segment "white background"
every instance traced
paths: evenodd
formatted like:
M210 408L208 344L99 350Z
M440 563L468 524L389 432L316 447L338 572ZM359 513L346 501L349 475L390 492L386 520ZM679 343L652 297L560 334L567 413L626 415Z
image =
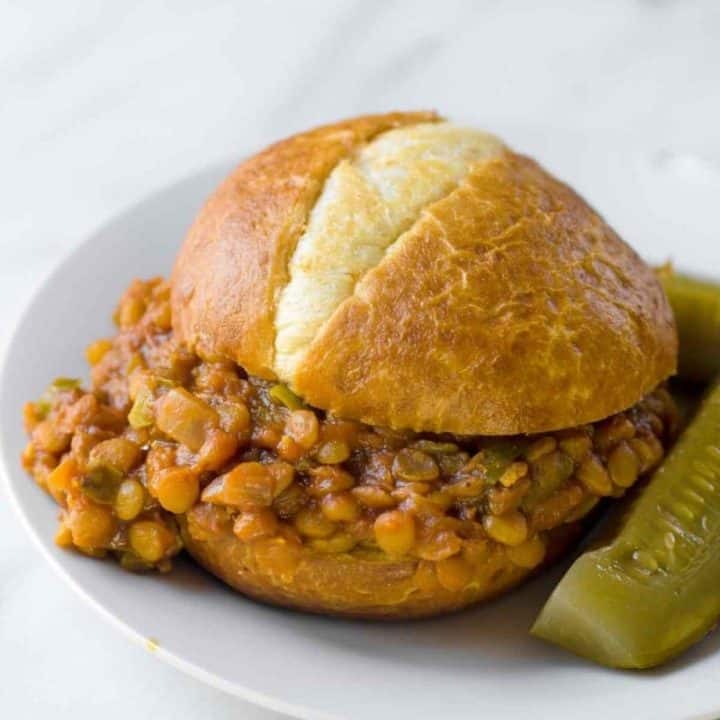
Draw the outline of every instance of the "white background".
M167 1L77 2L0 1L0 350L4 348L19 312L57 260L98 225L152 191L215 162L237 158L271 140L313 124L361 112L434 106L447 116L479 115L491 131L523 125L640 137L647 147L699 154L709 165L720 168L720 3L683 1L521 2L238 2ZM0 712L7 718L104 718L278 718L206 687L161 664L145 650L132 645L87 608L53 574L30 543L0 493Z

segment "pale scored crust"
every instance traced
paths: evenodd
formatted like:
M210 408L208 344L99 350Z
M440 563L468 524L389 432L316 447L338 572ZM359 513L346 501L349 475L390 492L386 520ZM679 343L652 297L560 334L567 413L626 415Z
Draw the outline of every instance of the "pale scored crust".
M353 294L356 285L368 272L381 263L387 250L417 219L425 207L451 193L476 163L499 154L503 150L500 141L485 133L456 127L449 123L423 123L386 132L340 163L329 176L309 218L305 232L300 238L289 264L289 281L281 293L275 317L275 345L274 368L279 377L291 382L318 333L342 302Z
M584 201L532 161L512 153L490 135L444 123L424 113L359 119L291 138L240 166L206 205L183 247L173 275L173 313L177 333L203 354L230 356L252 374L280 378L311 405L372 424L425 431L491 435L541 432L595 421L631 406L674 371L677 340L668 302L652 272Z

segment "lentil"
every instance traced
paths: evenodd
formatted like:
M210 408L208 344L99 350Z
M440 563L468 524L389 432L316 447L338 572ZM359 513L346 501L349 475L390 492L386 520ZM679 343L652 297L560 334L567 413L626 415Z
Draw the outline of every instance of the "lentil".
M361 505L374 509L379 509L392 507L396 504L396 500L387 491L380 487L369 485L361 485L352 488L351 492Z
M622 488L628 488L632 486L637 479L640 469L640 463L638 457L626 441L621 441L608 457L608 470L613 484Z
M568 456L572 458L574 462L579 463L583 461L590 452L592 448L592 440L586 432L573 433L560 439L559 446Z
M310 546L315 550L326 553L343 553L348 552L354 548L358 541L349 533L337 533L326 539L315 539L311 541Z
M432 456L420 450L407 448L398 452L393 461L392 468L393 475L397 478L408 481L431 481L436 479L439 475L439 469L435 461Z
M594 438L594 444L602 450L607 450L621 440L627 440L634 437L636 430L634 425L628 417L622 413L600 423Z
M534 530L545 530L555 527L563 522L571 511L582 502L584 495L583 490L577 485L572 484L566 487L541 503L534 508L531 515L531 524Z
M483 519L483 526L488 535L493 539L504 545L516 546L524 542L528 534L528 526L526 518L523 514L517 511L513 511L504 515L486 515Z
M503 473L500 477L500 483L505 487L511 487L520 479L526 476L529 470L527 463L523 462L513 462Z
M418 542L416 550L416 554L424 560L437 561L443 560L452 556L458 553L462 550L462 540L454 531L448 530L441 530Z
M338 464L343 462L349 458L350 454L350 449L347 443L342 440L329 440L321 445L318 449L316 456L318 461L324 464Z
M173 513L180 514L187 512L195 503L199 494L199 483L197 477L190 468L182 467L175 467L165 469L155 474L150 487L151 493L156 497L163 508Z
M99 339L88 346L85 353L87 361L91 365L97 364L112 347L112 341L107 339Z
M68 457L58 464L56 468L49 473L45 481L48 490L55 500L60 504L64 504L65 494L71 489L73 480L78 475L77 464L73 457Z
M116 494L113 505L115 513L120 520L127 521L135 519L141 512L145 503L145 491L141 483L134 479L127 479L121 483Z
M150 564L156 563L162 559L168 547L173 542L173 538L163 523L155 521L135 521L130 525L129 534L129 543L131 548L141 559Z
M415 543L415 522L412 516L401 511L395 510L383 513L376 518L374 525L375 540L382 550L390 555L401 556L409 552Z
M330 520L334 522L351 522L357 519L360 514L360 509L356 501L350 493L340 493L338 494L328 494L323 497L321 507L323 514Z
M101 548L108 544L115 532L115 522L110 510L103 506L87 503L71 510L66 520L68 526L71 532L73 544L79 548L87 549Z
M535 535L519 545L507 548L507 554L512 563L523 568L530 569L534 568L540 564L544 559L546 550L545 545L539 535Z
M612 483L606 468L596 455L590 455L580 466L577 473L577 477L589 492L597 496L607 496L611 494L612 490Z
M553 437L547 436L536 441L528 448L525 456L527 460L531 462L539 460L543 456L555 450L558 441Z
M451 557L439 561L435 564L437 579L444 588L452 592L456 592L462 590L470 582L472 575L472 567L466 560L461 557Z
M92 448L89 454L88 466L90 469L98 467L110 467L123 474L127 474L139 461L141 457L140 449L137 444L123 437L109 439L99 443Z
M300 510L294 518L294 527L303 535L312 538L325 538L333 534L337 527L336 523L329 520L315 507L307 507Z

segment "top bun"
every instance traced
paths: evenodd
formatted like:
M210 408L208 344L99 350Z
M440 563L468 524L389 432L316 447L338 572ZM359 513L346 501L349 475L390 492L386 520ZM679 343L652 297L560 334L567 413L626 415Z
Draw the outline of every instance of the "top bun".
M515 154L492 135L447 123L433 113L419 112L361 117L290 137L241 164L213 194L192 226L172 273L175 332L201 355L230 357L253 375L283 381L310 404L348 418L396 429L483 435L535 433L596 421L632 406L676 369L677 337L669 304L652 271L579 196L528 158Z

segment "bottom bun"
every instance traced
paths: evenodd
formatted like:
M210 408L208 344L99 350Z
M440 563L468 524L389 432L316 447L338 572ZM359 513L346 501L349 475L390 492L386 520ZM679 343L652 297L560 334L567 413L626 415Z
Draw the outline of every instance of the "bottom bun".
M457 557L436 563L413 559L393 559L379 552L361 551L339 554L322 553L277 537L248 543L238 539L229 531L199 537L189 529L187 518L178 517L186 549L199 564L236 590L256 600L293 609L322 614L372 619L397 620L428 617L455 611L491 598L507 591L561 556L578 537L581 531L580 522L564 525L544 533L547 551L543 563L532 569L523 568L511 562L504 547L491 544L471 559Z

